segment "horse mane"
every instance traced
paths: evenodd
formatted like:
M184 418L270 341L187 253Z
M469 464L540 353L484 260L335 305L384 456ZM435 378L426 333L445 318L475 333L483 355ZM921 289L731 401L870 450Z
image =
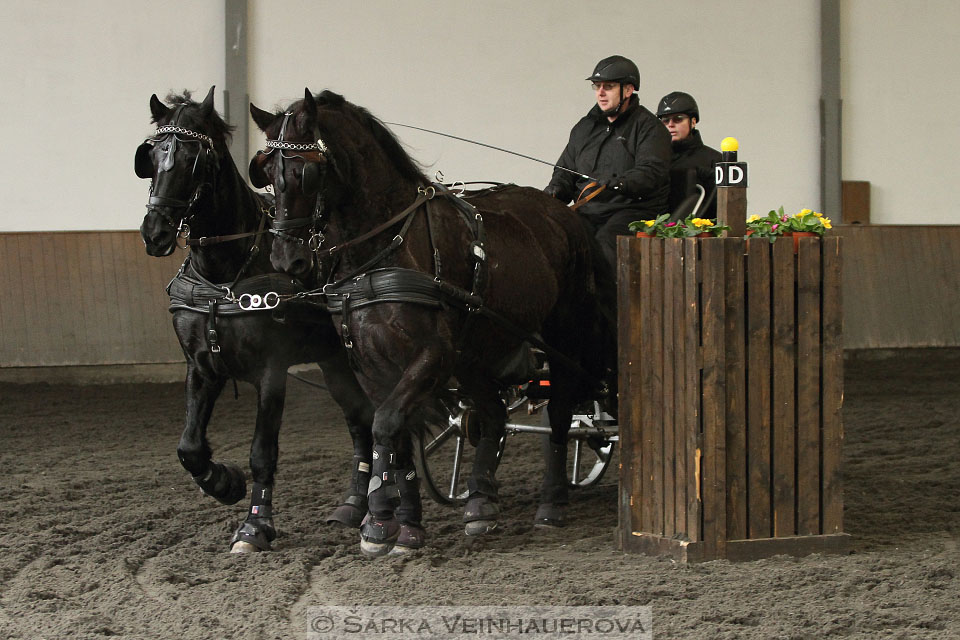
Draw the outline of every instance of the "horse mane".
M411 157L397 138L382 122L365 108L354 104L348 101L341 95L328 90L325 90L315 96L319 108L337 111L349 116L369 131L375 141L384 152L390 162L403 178L419 182L428 182L422 165ZM319 127L323 128L322 116Z
M195 128L201 128L212 138L229 143L235 127L225 122L215 108L208 119L202 121L198 116L201 104L192 99L191 91L186 89L181 93L169 92L165 98L165 102L169 107L174 108L183 105L190 108L184 109L181 118L181 124ZM157 125L166 124L166 122L160 122L152 116L151 121Z

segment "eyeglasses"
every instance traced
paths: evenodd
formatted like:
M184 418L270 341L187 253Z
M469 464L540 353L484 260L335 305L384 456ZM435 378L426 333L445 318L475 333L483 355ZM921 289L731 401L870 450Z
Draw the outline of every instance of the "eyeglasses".
M660 119L662 123L667 124L672 122L674 124L680 124L687 120L690 117L682 113L677 115L669 116L662 116Z
M605 91L611 91L615 88L619 86L620 83L610 82L605 82L601 83L597 82L592 82L591 85L593 91L599 91L601 88Z

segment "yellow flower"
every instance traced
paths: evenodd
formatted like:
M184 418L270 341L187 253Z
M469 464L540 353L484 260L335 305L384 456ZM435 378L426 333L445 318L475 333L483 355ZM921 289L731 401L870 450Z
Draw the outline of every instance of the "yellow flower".
M812 213L812 210L810 209L802 209L800 212L796 217L799 217L806 214Z
M694 218L690 221L696 228L711 227L715 224L709 219L698 218Z
M829 218L821 217L821 221L823 225L826 229L832 229L832 226L831 221Z
M754 222L760 219L760 216L756 214L752 214L747 220L747 222Z
M647 227L652 227L655 223L657 221L650 219L652 220L645 220L644 222Z
M818 218L823 218L823 214L818 212L814 212L813 215Z

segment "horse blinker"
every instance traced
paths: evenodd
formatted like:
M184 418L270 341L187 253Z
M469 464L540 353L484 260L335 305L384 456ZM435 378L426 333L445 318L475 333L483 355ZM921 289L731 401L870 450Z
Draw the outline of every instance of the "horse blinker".
M266 154L262 151L258 151L255 156L251 159L248 169L248 174L252 185L257 188L264 188L270 184L270 182L263 170L263 163L266 162Z
M144 142L137 148L135 156L135 172L138 177L144 179L153 178L154 168L152 159L150 155L152 144L148 142Z
M323 175L320 163L316 162L309 162L304 164L301 180L301 189L305 195L314 195L320 191Z

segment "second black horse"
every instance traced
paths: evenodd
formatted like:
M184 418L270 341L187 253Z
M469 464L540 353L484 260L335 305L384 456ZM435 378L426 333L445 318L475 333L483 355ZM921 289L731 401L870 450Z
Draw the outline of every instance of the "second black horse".
M307 89L303 99L274 114L251 105L252 117L267 137L267 150L253 158L249 173L254 186L272 185L277 197L273 265L300 279L316 278L318 263L331 265L322 290L363 389L375 404L373 466L369 495L369 514L361 530L361 550L370 556L389 552L402 534L406 516L396 505L418 488L413 469L405 466L419 409L453 378L476 409L480 432L464 515L467 535L486 533L496 526L499 510L496 470L506 414L501 395L504 386L526 377L530 341L545 350L551 371L551 400L547 408L552 431L537 523L562 525L567 501L566 444L574 404L596 397L611 364L613 327L604 319L595 277L604 264L593 248L592 235L578 215L539 190L510 185L459 198L429 181L390 131L366 110L327 90L316 97Z

